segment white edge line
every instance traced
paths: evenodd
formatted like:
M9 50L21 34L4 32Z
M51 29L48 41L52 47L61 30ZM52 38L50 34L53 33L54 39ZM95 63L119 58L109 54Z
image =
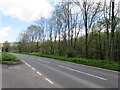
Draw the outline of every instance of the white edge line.
M94 77L99 79L106 80L108 79L101 77L94 75L84 72L79 71L68 67L65 67L61 65L59 65L60 67L65 68L69 70L78 72L79 73L86 74L86 75Z
M29 64L25 63L27 66L31 67Z
M26 62L25 61L21 59L25 64Z
M46 78L45 78L50 84L54 84L53 83L50 79Z
M35 70L33 67L32 70Z
M32 67L24 61L23 61L27 66ZM36 72L40 75L43 75L39 72ZM33 67L32 70L35 70Z
M32 67L30 65L23 60L22 60L27 66Z
M36 72L40 75L43 75L39 72Z

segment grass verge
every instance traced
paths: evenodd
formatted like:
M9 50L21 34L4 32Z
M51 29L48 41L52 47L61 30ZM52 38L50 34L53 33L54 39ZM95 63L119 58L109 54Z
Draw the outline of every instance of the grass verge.
M22 63L20 59L13 55L5 52L3 52L0 56L0 63L5 64L18 64Z
M120 67L119 66L120 62L111 61L107 60L98 60L92 59L78 58L74 58L64 57L51 55L47 55L35 53L17 53L20 54L31 55L35 56L39 56L44 57L51 58L63 61L71 62L75 63L80 64L91 66L102 68L107 69L118 71L120 71Z

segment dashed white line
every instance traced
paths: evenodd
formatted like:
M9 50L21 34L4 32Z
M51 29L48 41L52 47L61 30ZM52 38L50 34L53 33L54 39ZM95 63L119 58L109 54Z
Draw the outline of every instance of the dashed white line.
M36 72L40 75L43 75L39 72Z
M43 62L50 63L49 61L45 61L45 60L38 59L38 60Z
M29 64L25 63L27 66L31 67Z
M32 70L35 70L33 67Z
M25 64L26 62L22 60Z
M60 65L59 64L60 67L73 71L83 74L97 78L103 80L108 80L105 78L94 75L84 72L77 70L67 67Z
M32 68L29 64L22 60L26 65ZM34 69L34 68L33 67L33 69Z
M50 79L46 78L45 78L50 84L54 84L53 83Z
M118 73L118 71L115 71L102 68L90 66L85 65L81 64L74 63L70 62L65 62L68 63L76 65L80 65L88 68L93 68L102 70L111 72Z
M34 68L29 65L29 64L24 61L23 61L26 65L32 68L32 70L36 70ZM41 75L43 75L41 73L37 71L38 74Z
M31 67L29 64L22 60L27 66Z

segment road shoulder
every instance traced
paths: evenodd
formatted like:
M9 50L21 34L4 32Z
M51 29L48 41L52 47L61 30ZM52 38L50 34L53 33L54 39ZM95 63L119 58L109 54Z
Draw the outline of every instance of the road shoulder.
M2 87L5 88L54 88L55 86L46 81L45 78L36 73L36 71L24 64L20 64L22 65L7 66L9 65L2 65L2 77L3 75L2 80Z

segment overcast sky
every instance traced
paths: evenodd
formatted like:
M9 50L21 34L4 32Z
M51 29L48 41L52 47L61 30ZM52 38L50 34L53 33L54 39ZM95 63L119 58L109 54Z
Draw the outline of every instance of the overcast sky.
M36 20L36 18L43 16L46 18L49 18L51 15L51 13L54 9L53 5L58 1L61 1L59 0L0 0L0 43L6 41L12 42L16 41L19 35L19 33L26 29L28 26L34 23L34 20Z

